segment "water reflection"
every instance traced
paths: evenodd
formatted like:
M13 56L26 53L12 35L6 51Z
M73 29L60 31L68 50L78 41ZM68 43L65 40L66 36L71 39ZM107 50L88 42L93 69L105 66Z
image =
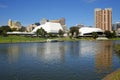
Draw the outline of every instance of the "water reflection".
M0 45L0 70L1 68L0 77L3 76L5 77L2 80L12 80L16 77L16 79L23 80L35 80L39 79L46 80L72 80L70 79L79 80L100 80L113 69L115 70L116 69L120 67L119 64L119 59L115 56L117 55L111 55L114 53L112 47L115 44L114 41L77 41L75 42L65 42L45 43L24 43L8 44L4 44ZM8 59L9 61L9 62L7 61ZM22 75L27 75L25 76ZM16 75L17 73L17 77Z
M18 45L12 46L14 45L9 46L7 52L8 50L8 58L9 62L13 62L17 61L17 60L20 56L20 54L23 55L25 56L23 57L32 58L30 57L34 58L38 58L43 61L45 62L57 60L57 61L59 60L63 62L65 61L65 57L66 47L64 44L65 43L36 43L32 44L28 44L30 45L26 44L22 45ZM22 54L23 53L25 54Z
M65 59L66 45L65 47L63 43L47 43L45 44L44 44L40 47L38 49L38 55L42 61L48 62L49 61L55 61L53 60L59 61L63 61L63 63Z
M91 41L87 42L89 41L82 41L80 44L80 54L85 57L86 55L86 57L90 57L91 54L92 56L95 52L96 48L95 46L95 42Z
M81 50L80 47L80 42L78 41L73 42L75 41L71 42L70 41L68 45L70 46L67 47L67 51L68 50L70 55L73 57L74 56L75 57L79 57L80 51Z
M110 72L112 69L112 41L102 41L104 42L97 43L96 48L99 50L96 50L95 63L96 67L96 71L99 73Z
M20 50L19 46L15 46L17 45L13 46L9 46L7 49L8 55L8 59L9 63L12 63L17 61L19 57L19 54Z

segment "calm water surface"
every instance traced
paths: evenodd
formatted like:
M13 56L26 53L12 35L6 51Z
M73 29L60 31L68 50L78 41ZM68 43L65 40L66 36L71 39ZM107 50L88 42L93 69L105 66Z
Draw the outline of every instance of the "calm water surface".
M114 46L119 43L120 43L119 41L78 41L76 42L65 42L45 43L24 43L4 44L0 44L0 80L100 80L105 76L115 70L119 68L120 68L120 57L115 54L113 47Z

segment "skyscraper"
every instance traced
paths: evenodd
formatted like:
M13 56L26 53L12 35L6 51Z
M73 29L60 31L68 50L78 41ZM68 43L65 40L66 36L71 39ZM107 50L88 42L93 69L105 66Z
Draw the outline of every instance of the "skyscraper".
M100 9L102 8L96 8L95 11L95 24L96 28L100 28L105 31L112 31L112 9L110 8Z

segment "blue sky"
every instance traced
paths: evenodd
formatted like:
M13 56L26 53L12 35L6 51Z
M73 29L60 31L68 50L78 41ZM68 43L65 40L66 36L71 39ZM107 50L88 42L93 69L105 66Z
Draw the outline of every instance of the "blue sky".
M108 8L112 8L113 17L112 18L114 23L118 21L120 21L120 10L119 3L120 5L120 0L0 0L0 25L7 25L8 19L10 19L21 22L22 25L27 26L36 22L40 22L40 19L45 18L52 20L57 19L61 19L59 18L64 17L66 20L66 25L69 27L73 26L77 24L82 24L94 26L94 9L97 8L103 8L101 9Z

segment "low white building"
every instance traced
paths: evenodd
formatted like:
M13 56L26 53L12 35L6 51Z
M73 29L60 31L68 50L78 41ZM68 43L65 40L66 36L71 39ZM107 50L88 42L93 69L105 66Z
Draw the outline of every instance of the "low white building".
M58 33L60 29L63 30L63 29L60 23L58 23L46 22L46 23L36 27L37 28L33 29L32 33L35 33L38 29L42 28L48 33Z
M80 35L81 36L92 34L93 32L102 33L103 33L103 30L99 28L87 27L83 27L79 29Z

